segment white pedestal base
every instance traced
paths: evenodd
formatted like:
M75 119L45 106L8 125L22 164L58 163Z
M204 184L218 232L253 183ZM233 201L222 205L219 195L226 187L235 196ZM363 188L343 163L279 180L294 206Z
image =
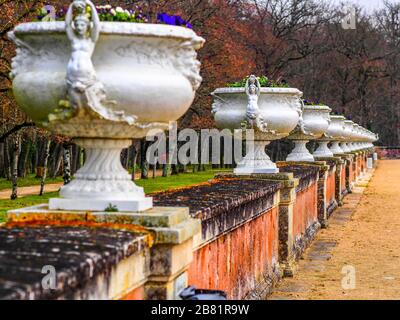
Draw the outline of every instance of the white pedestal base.
M291 153L290 153L286 159L286 161L305 162L311 162L315 161L314 157L313 156L306 147L306 145L308 142L308 140L294 140L293 142L295 143L295 147Z
M334 155L330 149L329 150L328 145L329 141L320 141L319 143L319 147L317 148L313 154L314 157L333 157Z
M112 207L116 208L120 212L136 212L145 211L153 207L153 199L148 197L142 199L134 201L112 200L96 200L74 199L70 199L54 198L49 200L49 210L83 211L87 211L104 212L108 208Z
M266 146L271 142L269 141L254 141L254 145L247 145L247 154L234 170L234 174L238 175L255 174L261 174L278 173L279 171L275 163L272 162L270 158L265 151Z
M120 160L120 154L123 149L129 147L131 140L95 139L77 139L74 141L85 149L86 159L84 166L74 175L75 179L68 184L62 187L60 193L61 198L54 199L50 199L49 204L49 210L76 210L99 211L103 212L112 207L116 210L123 212L142 211L152 208L152 198L146 198L144 193L143 188L136 186L131 179L131 176L123 167Z
M272 168L266 169L268 168L262 169L253 168L249 167L251 168L235 168L234 170L234 174L239 175L258 174L264 174L279 173L279 169L277 168Z

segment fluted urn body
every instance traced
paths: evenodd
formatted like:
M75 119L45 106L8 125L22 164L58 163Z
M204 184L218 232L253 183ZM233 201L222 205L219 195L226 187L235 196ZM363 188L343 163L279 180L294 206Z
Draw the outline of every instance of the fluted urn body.
M275 173L280 171L274 163L273 163L265 152L266 146L272 141L286 137L297 126L301 112L301 107L300 100L302 92L294 88L261 88L259 93L257 118L255 122L260 124L248 128L254 130L254 150L248 151L246 156L234 171L238 174L259 173ZM249 119L249 98L246 92L245 88L219 88L212 93L214 100L212 111L217 127L221 129L229 129L233 130L242 128L244 123L248 123Z
M163 25L117 22L101 22L93 20L87 33L81 33L67 22L37 22L20 24L10 34L17 47L17 54L12 63L13 90L17 103L35 123L56 133L74 138L75 142L86 149L86 161L84 167L78 171L73 181L61 189L61 199L50 199L50 209L103 211L109 207L121 211L145 210L152 206L152 199L145 197L144 192L131 181L131 177L120 163L120 151L131 144L132 139L145 137L151 130L164 130L169 128L169 123L178 119L189 109L202 79L199 74L200 66L196 52L205 41L188 28ZM86 22L85 18L80 17L80 22Z
M295 143L295 147L292 152L288 156L286 161L303 161L310 162L315 160L313 156L306 147L306 144L311 140L315 140L321 138L326 132L330 123L330 114L331 110L328 106L320 105L304 105L302 116L296 128L287 138L291 140Z

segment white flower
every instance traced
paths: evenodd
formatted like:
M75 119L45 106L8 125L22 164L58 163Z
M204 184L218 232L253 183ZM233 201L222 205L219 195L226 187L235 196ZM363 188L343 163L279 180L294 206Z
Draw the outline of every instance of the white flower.
M116 9L115 9L117 13L122 13L125 11L120 7L116 7Z
M126 15L127 14L130 18L131 14L130 13L127 9L124 11Z
M116 15L116 11L113 9L111 9L110 12L114 17Z
M110 5L105 5L104 8L106 9L110 9L113 7Z

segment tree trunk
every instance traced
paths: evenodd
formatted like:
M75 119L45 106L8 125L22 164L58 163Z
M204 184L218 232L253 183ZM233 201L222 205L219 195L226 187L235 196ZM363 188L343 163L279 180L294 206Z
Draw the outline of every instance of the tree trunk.
M142 138L141 143L141 178L144 179L148 179L148 175L149 165L146 158L147 146L146 140Z
M18 196L17 192L18 192L17 188L18 172L18 162L20 150L20 134L16 132L15 137L13 143L13 150L12 171L12 189L11 200L15 200Z
M4 144L5 166L5 176L7 180L10 180L11 178L11 164L9 148L8 139L6 139Z
M172 164L171 167L171 174L173 175L177 175L179 174L178 165L176 164Z
M29 158L30 148L31 144L29 138L27 139L22 139L21 137L21 150L19 158L18 169L18 173L19 177L26 177L27 169L26 171L28 159Z
M39 195L42 196L44 193L44 187L47 174L48 159L49 159L50 152L51 140L49 139L46 144L45 152L44 157L44 163L43 167L44 167L43 175L41 179L40 191Z
M0 178L4 177L5 178L6 176L6 172L5 174L6 168L5 160L4 143L2 142L0 142Z
M61 164L63 159L63 155L64 151L62 146L61 144L57 144L56 147L53 152L54 157L52 162L50 174L49 174L52 178L56 178L60 171Z
M71 180L71 149L72 149L71 145L67 144L64 144L63 147L63 175L64 185L67 185Z
M136 170L137 158L139 153L138 151L138 147L140 147L140 143L139 145L135 142L132 146L132 181L135 181L136 179Z

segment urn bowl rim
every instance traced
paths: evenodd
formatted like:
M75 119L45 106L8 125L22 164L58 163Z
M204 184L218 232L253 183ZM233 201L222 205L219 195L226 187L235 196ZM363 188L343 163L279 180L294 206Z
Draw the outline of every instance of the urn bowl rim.
M310 110L321 111L329 111L329 113L332 109L329 106L325 105L304 105L304 110L308 110L312 111Z
M150 36L164 38L172 38L186 40L194 40L198 42L200 46L205 42L205 39L199 36L192 30L185 27L160 24L125 22L120 22L100 21L100 34L103 35ZM16 35L25 34L35 34L58 33L65 33L65 21L54 21L52 22L27 22L17 25L12 32Z
M343 120L343 122L346 118L344 116L340 115L331 115L330 118L331 116L331 120Z
M295 88L287 88L267 87L263 87L260 89L260 93L267 93L284 94L288 94L297 95L301 96L303 94L299 89ZM222 88L218 88L212 93L215 94L241 94L245 93L245 88L243 87L220 87Z

